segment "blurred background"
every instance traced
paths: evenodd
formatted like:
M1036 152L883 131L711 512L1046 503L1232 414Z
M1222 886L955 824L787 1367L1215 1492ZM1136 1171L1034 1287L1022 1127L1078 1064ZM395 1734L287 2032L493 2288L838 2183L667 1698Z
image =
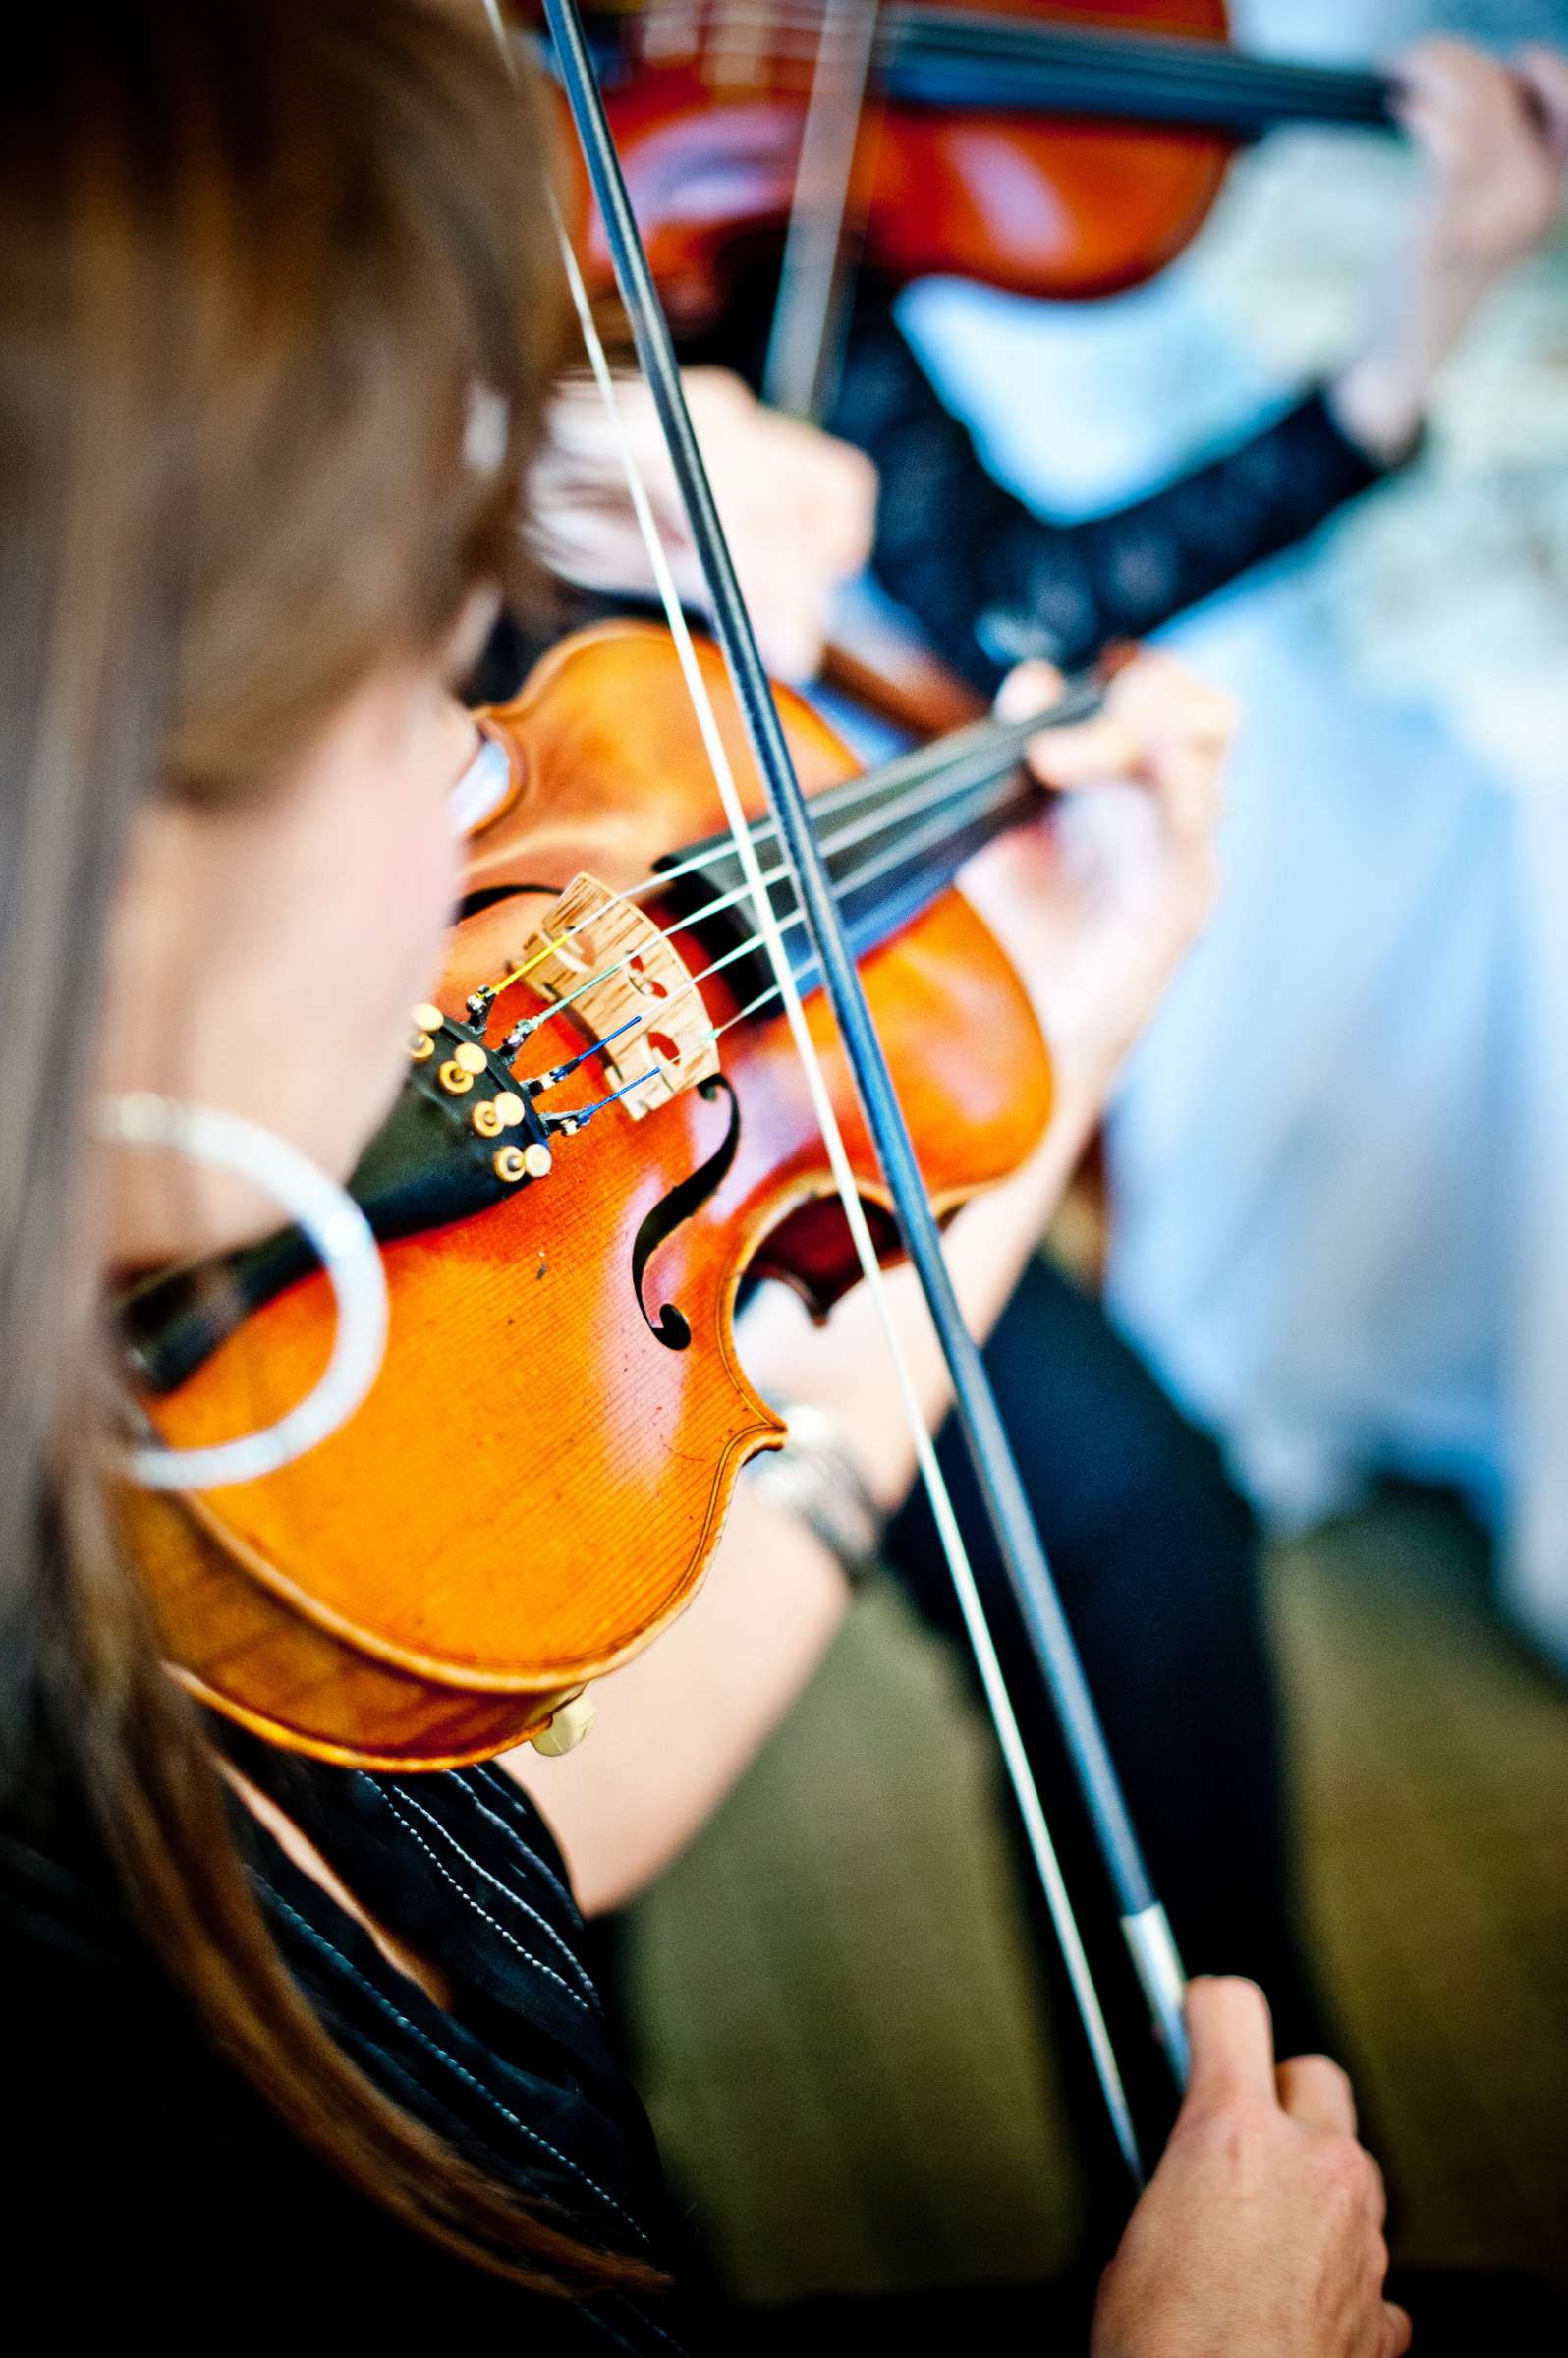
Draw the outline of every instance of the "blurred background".
M1568 241L1562 237L1503 292L1445 378L1419 464L1308 548L1188 617L1169 639L1245 706L1226 835L1227 904L1132 1069L1107 1144L1107 1233L1091 1232L1088 1272L1179 1398L1222 1435L1234 1472L1264 1516L1314 1939L1393 2186L1395 2253L1420 2264L1520 2266L1568 2286ZM641 2077L673 2170L722 2280L752 2300L1040 2274L1070 2257L1082 2222L1079 2162L1057 2059L1076 2027L1041 2018L1009 1850L998 1831L994 1752L950 1658L887 1592L869 1593L816 1684L712 1825L634 1914L626 1947ZM902 314L953 405L978 423L997 472L1057 514L1093 511L1154 484L1345 350L1406 157L1375 136L1288 131L1242 158L1196 246L1153 286L1100 306L1050 307L934 282L907 294ZM1425 28L1568 44L1568 7L1540 0L1237 0L1234 37L1279 55L1370 60ZM1083 1255L1084 1222L1065 1221L1057 1249Z

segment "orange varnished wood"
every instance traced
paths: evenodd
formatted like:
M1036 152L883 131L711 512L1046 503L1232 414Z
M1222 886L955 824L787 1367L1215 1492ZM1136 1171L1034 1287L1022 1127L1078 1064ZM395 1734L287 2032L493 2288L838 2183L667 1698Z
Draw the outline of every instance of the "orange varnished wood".
M190 1691L274 1743L339 1763L376 1769L432 1768L464 1765L519 1742L579 1687L530 1696L524 1709L514 1694L471 1691L384 1665L302 1614L258 1577L247 1577L233 1536L189 1503L143 1492L128 1503L132 1543L155 1589L166 1647Z
M865 108L849 217L866 263L898 281L944 273L974 278L1026 294L1062 299L1106 295L1142 282L1172 261L1203 222L1220 187L1235 142L1212 131L893 104L874 96ZM642 233L667 309L678 328L703 329L723 315L736 276L750 267L759 243L781 232L789 214L811 78L810 53L795 36L770 53L761 35L756 53L725 82L713 61L646 63L605 91L610 120ZM1093 28L1225 39L1223 0L939 0L945 12L968 6ZM608 253L595 216L586 238L590 270L600 285L610 284Z
M639 1123L614 1106L557 1148L553 1173L476 1219L384 1247L392 1309L389 1357L372 1393L348 1426L304 1459L261 1482L204 1495L198 1520L143 1502L136 1511L173 1656L220 1706L327 1758L443 1762L497 1751L538 1724L562 1693L633 1655L688 1600L712 1551L740 1465L781 1430L737 1364L731 1319L740 1278L772 1236L764 1263L826 1303L853 1278L837 1206L814 1221L800 1270L777 1249L788 1215L831 1194L830 1175L787 1025L771 1012L726 1034L720 1059L742 1109L739 1149L723 1187L652 1258L645 1290L650 1311L673 1302L692 1325L692 1347L673 1352L650 1331L633 1291L632 1245L644 1216L719 1146L730 1110L688 1091ZM474 846L473 876L488 893L519 886L459 925L438 998L459 1017L469 990L509 971L546 893L584 870L622 890L722 819L670 641L652 626L614 623L562 644L487 725L514 747L519 791ZM1040 1137L1050 1109L1049 1063L1026 993L980 919L950 889L862 968L935 1204L947 1208L1015 1168ZM333 1315L329 1289L311 1277L256 1313L193 1379L149 1410L171 1443L194 1446L270 1420L308 1385L323 1363ZM882 1187L824 1003L809 1007L855 1169L872 1203ZM783 691L780 705L802 776L816 791L855 768L824 722ZM744 798L755 813L763 802L715 651L700 649ZM568 1013L540 1028L518 1066L526 1078L583 1043ZM491 1041L541 1002L520 982L494 1003ZM553 1110L590 1103L603 1091L592 1061L549 1097ZM732 1011L720 978L702 987L715 1021ZM693 972L708 955L694 935L682 943ZM291 1670L288 1624L301 1636Z

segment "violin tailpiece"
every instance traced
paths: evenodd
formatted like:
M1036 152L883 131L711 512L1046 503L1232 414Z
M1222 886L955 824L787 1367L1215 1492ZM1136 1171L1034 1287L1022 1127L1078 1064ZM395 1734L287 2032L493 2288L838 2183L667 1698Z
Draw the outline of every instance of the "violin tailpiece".
M648 915L587 872L575 876L521 948L518 963L527 966L530 984L547 999L573 998L570 1013L592 1039L604 1042L605 1072L613 1088L631 1087L622 1103L633 1120L720 1070L711 1018L681 955ZM658 1077L633 1088L651 1069Z
M484 1213L551 1172L549 1132L532 1100L515 1089L509 1069L474 1029L446 1016L431 1002L415 1008L409 1070L397 1101L364 1150L348 1189L381 1242L417 1234ZM120 1315L140 1381L152 1391L166 1394L184 1383L253 1312L317 1267L316 1251L298 1226L290 1224L236 1254L158 1274L131 1288L120 1302Z

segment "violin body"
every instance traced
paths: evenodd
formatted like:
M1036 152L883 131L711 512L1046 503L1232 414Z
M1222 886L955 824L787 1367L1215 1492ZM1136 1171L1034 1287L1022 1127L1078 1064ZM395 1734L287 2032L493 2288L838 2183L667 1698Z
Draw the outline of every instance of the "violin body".
M962 74L955 74L953 103L899 98L900 73L892 62L869 82L847 210L864 263L896 282L951 273L1036 296L1070 299L1113 294L1158 273L1197 232L1217 194L1236 140L1218 128L968 104ZM673 30L645 43L634 71L606 78L606 103L636 214L666 308L678 331L698 332L723 315L735 275L780 239L790 212L811 81L813 43L786 6L771 33L765 8L750 8L728 41L722 8L689 11L693 52L682 56ZM1225 41L1221 0L940 0L940 17L1019 18L1053 27ZM609 282L609 260L596 225L588 231L588 262L600 284ZM930 0L900 1L901 23L939 13ZM678 14L654 0L650 22ZM932 69L924 87L942 88Z
M713 1552L740 1466L783 1432L738 1363L732 1327L737 1291L748 1270L783 1277L822 1316L859 1273L788 1027L776 1004L724 1032L698 1086L681 1086L682 1036L670 1038L669 1090L640 1115L624 1100L556 1142L552 1168L479 1215L384 1245L392 1317L388 1357L370 1396L336 1435L267 1480L188 1499L134 1493L124 1503L174 1662L197 1696L277 1741L323 1758L376 1768L441 1767L490 1756L538 1730L563 1701L636 1652L688 1601ZM671 641L651 625L608 624L554 648L515 702L480 717L508 754L511 792L472 844L470 896L435 1001L457 1023L475 990L511 973L575 876L626 895L659 861L723 824ZM1043 1132L1051 1103L1048 1058L1027 995L994 937L949 887L864 961L864 978L936 1207L947 1209L1019 1166ZM142 1403L161 1438L187 1448L267 1422L309 1386L325 1363L335 1312L326 1280L312 1273L266 1301L177 1388ZM806 1003L851 1157L887 1253L894 1231L853 1090L819 994ZM809 792L842 783L858 765L810 706L780 690L780 715ZM593 1040L580 1007L548 1016L515 1062L516 1087ZM700 648L738 782L755 814L763 803L716 650ZM507 983L483 1018L490 1046L552 1001L526 975ZM607 1095L597 1053L536 1101L568 1114ZM687 996L716 1026L735 1015L741 986L721 973ZM712 959L700 926L669 942L693 977Z

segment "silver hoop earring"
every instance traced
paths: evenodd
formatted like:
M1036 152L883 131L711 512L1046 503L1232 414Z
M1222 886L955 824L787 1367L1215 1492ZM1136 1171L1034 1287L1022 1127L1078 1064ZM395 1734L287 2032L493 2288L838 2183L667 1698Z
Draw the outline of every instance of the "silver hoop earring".
M141 1487L156 1489L201 1490L257 1480L308 1452L344 1424L367 1395L384 1358L389 1300L380 1254L368 1222L349 1195L298 1150L265 1128L232 1112L144 1093L129 1093L99 1099L95 1125L100 1138L132 1147L169 1149L247 1178L277 1201L313 1246L335 1295L339 1324L327 1368L312 1390L273 1425L230 1441L183 1451L150 1444L133 1446L126 1455L130 1473Z

